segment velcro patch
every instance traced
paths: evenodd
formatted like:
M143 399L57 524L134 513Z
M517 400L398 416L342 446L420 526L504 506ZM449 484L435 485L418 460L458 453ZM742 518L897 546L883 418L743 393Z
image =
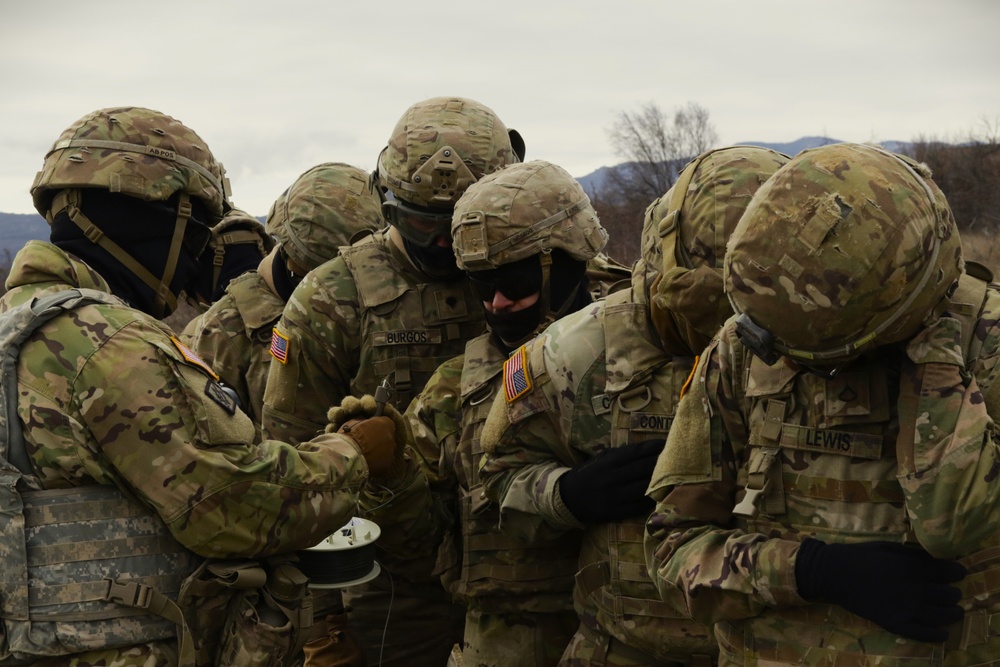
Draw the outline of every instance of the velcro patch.
M279 331L277 327L272 328L272 335L270 349L270 354L276 359L283 364L287 364L287 359L290 346L290 339Z
M230 389L228 390L219 383L209 380L205 387L205 394L224 409L231 415L235 415L238 405L238 401L234 392Z
M218 380L219 376L214 372L210 366L189 348L185 345L177 338L172 336L171 340L184 359L191 364L200 368L210 375L214 380Z
M506 401L510 403L531 391L533 386L527 362L525 346L521 346L504 364L504 388Z

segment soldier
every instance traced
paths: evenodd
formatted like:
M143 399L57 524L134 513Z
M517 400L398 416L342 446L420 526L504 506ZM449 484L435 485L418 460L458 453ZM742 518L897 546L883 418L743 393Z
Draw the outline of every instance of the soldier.
M502 367L509 354L546 324L591 303L586 269L606 243L607 236L581 186L560 167L542 160L508 166L472 184L456 204L452 231L458 264L467 273L482 303L489 331L465 344L465 353L441 365L404 415L412 434L413 463L396 478L367 486L360 504L382 528L383 549L392 542L394 560L402 571L408 563L421 563L425 553L437 554L437 570L448 592L467 606L464 640L464 665L530 667L556 664L577 623L570 594L580 545L578 533L536 534L529 540L501 533L497 508L484 498L478 478L481 430L494 395L503 387Z
M643 525L653 504L643 495L695 358L731 312L722 289L721 265L726 241L754 190L788 158L763 148L732 147L700 155L683 170L672 190L647 208L643 258L633 269L632 287L558 321L506 361L504 390L496 396L482 435L483 458L480 473L488 497L498 504L502 530L528 536L538 532L585 530L574 592L579 627L560 660L563 665L654 665L709 664L715 650L709 629L666 607L646 574L642 547ZM662 276L657 274L649 231L662 233Z
M715 627L723 664L992 665L1000 653L1000 638L989 620L997 613L998 487L994 480L999 464L994 422L1000 414L996 360L1000 345L1000 295L983 268L963 264L960 240L947 202L924 166L871 145L837 144L801 152L757 191L734 233L725 258L725 286L736 313L702 357L654 473L649 492L659 501L647 525L646 549L649 568L664 600Z
M45 664L127 666L244 665L263 658L289 664L310 620L301 576L279 556L314 545L350 519L361 484L390 464L384 453L361 449L349 436L325 433L296 447L273 440L254 445L254 425L219 386L215 373L156 319L170 314L182 286L191 279L226 201L222 168L197 134L173 118L149 109L127 107L97 110L64 130L48 154L31 190L35 207L51 224L51 243L32 241L14 259L7 292L0 300L0 344L5 361L0 396L0 444L4 516L0 526L5 574L1 583L2 664L45 659ZM259 619L265 607L285 619L287 626L273 627Z
M272 349L279 363L271 363L264 400L263 426L266 436L295 441L308 439L325 426L327 402L339 403L346 396L372 394L383 378L392 385L394 405L403 410L440 364L462 352L467 341L483 332L485 325L478 297L455 263L450 234L453 205L473 181L521 158L524 146L516 132L509 131L492 110L471 99L439 97L413 104L400 119L378 161L378 181L385 190L384 213L391 227L367 237L313 272L295 289L273 334ZM461 640L464 610L451 604L442 587L428 574L424 581L389 580L389 567L378 580L345 593L353 622L366 641L370 664L443 665L453 643Z
M234 208L227 211L221 221L212 228L212 237L206 250L199 259L199 271L194 280L185 289L189 302L203 312L220 299L231 281L247 272L257 268L260 262L274 247L274 241L259 221L244 211ZM182 334L182 340L188 341L194 330L193 319Z
M191 348L211 365L223 383L234 390L244 411L259 425L261 419L265 386L270 363L272 330L293 290L307 273L338 254L340 248L364 233L376 231L384 226L379 197L368 186L368 175L358 168L340 163L323 163L306 171L274 202L268 214L266 228L278 241L278 246L259 262L259 266L236 279L226 287L224 295L188 327Z

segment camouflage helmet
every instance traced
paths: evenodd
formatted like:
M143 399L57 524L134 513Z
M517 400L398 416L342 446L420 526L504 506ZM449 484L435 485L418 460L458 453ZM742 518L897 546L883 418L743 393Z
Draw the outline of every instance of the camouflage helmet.
M608 237L581 185L560 166L541 160L511 165L484 177L468 188L455 207L452 226L453 246L459 267L467 271L489 270L559 248L576 260L587 261L595 257L606 245Z
M61 190L84 188L100 188L149 201L165 201L180 191L203 202L210 213L219 219L227 207L228 185L221 163L216 161L205 142L191 129L163 113L139 107L120 107L97 110L79 119L61 134L47 154L31 188L35 209L48 218L54 194Z
M301 276L338 255L340 246L349 245L354 238L367 231L375 231L385 226L380 207L380 197L368 186L368 174L360 169L343 163L322 163L304 172L272 205L266 220L266 229L278 239L294 271Z
M176 308L178 288L174 284L182 247L187 247L185 239L192 238L191 254L198 256L212 237L209 226L219 221L229 207L228 186L222 165L216 161L206 144L195 132L178 121L160 112L138 107L118 107L98 110L82 117L61 134L45 157L42 170L37 174L31 189L34 206L51 225L62 211L96 245L104 249L154 292L149 312L158 318L168 314ZM83 192L96 189L148 202L165 202L177 196L173 238L161 274L155 275L126 249L120 246L82 212ZM193 199L203 205L208 221L196 220Z
M455 97L438 97L416 103L407 110L396 124L388 143L377 161L380 181L397 198L418 206L441 209L453 207L468 185L482 177L518 160L513 147L509 131L492 110L473 100Z
M756 194L733 235L725 263L726 289L735 310L741 314L737 328L746 345L770 364L782 354L806 363L836 364L850 359L865 349L910 338L926 318L939 314L937 309L964 269L961 245L950 207L925 166L872 145L835 144L804 151L776 173Z
M705 151L686 165L671 188L647 213L660 216L658 232L662 240L661 253L664 273L675 267L694 269L704 266L722 271L727 242L754 193L769 177L789 160L788 156L767 148L751 146L733 146Z
M656 282L652 302L660 312L673 314L673 319L684 322L683 340L694 353L704 346L733 313L725 295L722 273L726 244L755 191L790 158L767 148L748 146L732 146L707 151L694 158L680 173L676 182L667 193L647 210L647 215L658 221L658 236L661 243L661 278Z

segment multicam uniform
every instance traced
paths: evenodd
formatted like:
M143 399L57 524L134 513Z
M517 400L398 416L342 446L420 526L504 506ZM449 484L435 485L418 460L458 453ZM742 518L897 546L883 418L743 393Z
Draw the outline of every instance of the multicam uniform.
M231 281L224 295L203 314L192 321L191 334L187 342L198 355L209 362L223 384L233 389L239 399L241 408L257 425L261 421L264 392L271 360L270 347L273 327L279 320L285 304L273 291L257 271L250 271Z
M785 365L766 366L738 342L732 320L704 356L672 437L654 475L650 493L660 499L676 483L649 521L649 547L659 588L696 617L709 621L722 618L715 628L725 664L743 665L750 652L760 661L810 665L850 659L850 665L977 665L1000 654L1000 635L986 619L995 614L1000 592L994 581L998 560L989 553L1000 545L991 509L997 501L992 471L1000 464L992 434L994 417L1000 416L996 361L1000 348L1000 291L991 287L975 328L977 352L970 358L971 382L924 385L927 398L900 397L900 380L916 370L903 347L871 351L830 381ZM963 583L968 620L947 646L906 640L834 605L808 604L797 595L791 564L801 539L809 536L833 542L871 539L917 541L938 557L979 553L964 561L972 572ZM760 470L766 452L775 454L781 467L761 502L761 514L755 519L735 517L734 527L718 519L732 516L734 492L750 485L748 469ZM697 451L684 444L709 442L712 447Z
M420 272L391 240L388 229L369 236L343 251L341 256L311 272L295 290L276 329L287 342L287 360L272 364L264 400L264 430L269 436L295 440L307 439L324 427L326 410L348 395L373 394L380 381L387 378L394 391L393 404L403 411L439 365L462 352L466 341L482 333L485 327L481 306L465 280L437 281Z
M367 477L367 467L356 445L333 433L295 447L271 440L255 446L253 424L219 388L211 370L172 339L172 331L151 317L122 304L83 306L56 317L37 330L22 346L18 368L18 411L29 456L41 488L62 489L99 484L118 488L155 511L175 540L198 556L216 558L264 557L309 547L345 523L354 509L358 490ZM12 289L0 300L2 312L33 298L76 287L109 292L106 282L85 264L47 243L31 242L16 256L8 283ZM101 651L103 637L91 637L86 652L58 659L61 665L176 665L177 655L174 640ZM4 532L15 527L11 521L4 521Z
M573 532L582 526L562 504L557 488L558 473L607 449L650 439L664 439L672 421L679 393L694 363L687 349L674 354L664 348L648 319L643 270L635 271L632 287L556 322L524 349L532 389L506 405L509 426L502 432L485 435L483 445L487 452L480 471L488 494L499 499L502 529L526 536L553 529ZM707 664L714 647L708 628L682 617L663 602L646 574L642 547L644 515L620 522L591 525L585 530L573 598L582 623L560 663L568 665L606 664L639 665L686 661L699 654Z
M757 191L729 242L726 256L727 290L737 312L703 355L654 472L649 492L659 502L647 525L646 554L651 574L665 600L715 628L723 665L996 665L1000 642L994 619L1000 606L996 472L1000 467L994 422L1000 414L996 361L1000 352L1000 290L962 271L961 244L944 196L918 164L872 146L842 144L801 152ZM970 572L957 587L964 592L965 625L949 628L946 644L910 639L887 630L863 614L884 618L857 599L871 592L849 588L842 573L823 563L817 577L829 577L811 602L800 596L799 566L814 574L806 544L872 557L865 543L885 541L923 547L892 551L875 571L908 566L902 553L959 559ZM904 630L919 636L943 622L924 610ZM900 576L928 594L927 574ZM917 610L943 606L929 597L913 601ZM829 600L852 604L858 615Z
M467 340L482 333L485 327L481 306L466 281L437 282L422 274L391 241L387 230L367 237L306 276L291 298L274 333L287 338L287 362L273 361L265 392L263 425L266 436L297 440L307 439L321 427L328 407L351 395L372 394L381 380L387 377L394 390L393 403L404 409L441 363L461 353ZM356 595L384 601L385 606L365 614L359 609L350 614L374 661L383 644L421 656L443 647L445 656L453 643L460 640L464 609L452 603L428 567L420 580L409 580L386 573L371 583L345 590L344 600L348 608ZM410 618L418 629L411 638L392 634L392 621ZM388 612L390 628L382 638ZM442 636L442 621L448 628L449 636ZM377 558L384 561L388 555L379 550Z
M486 499L478 477L478 463L482 454L480 435L494 395L502 389L501 371L506 357L487 333L467 343L465 353L443 364L405 414L413 433L413 451L420 470L392 493L373 493L367 486L361 500L362 507L375 508L370 516L397 545L401 554L423 553L437 560L436 571L452 596L467 605L464 658L478 665L536 665L555 664L577 625L570 594L580 546L579 532L543 531L529 540L499 531L497 507ZM427 569L429 563L414 558L410 563ZM423 498L430 491L434 499Z

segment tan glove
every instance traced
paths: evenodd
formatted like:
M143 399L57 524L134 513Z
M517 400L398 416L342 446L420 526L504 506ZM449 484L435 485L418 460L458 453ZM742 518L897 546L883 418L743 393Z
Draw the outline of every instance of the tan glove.
M373 396L365 395L360 398L351 396L345 397L340 406L331 408L328 414L329 424L326 428L326 432L338 432L351 438L358 446L366 460L372 479L394 479L402 475L405 469L404 454L409 432L404 419L394 407L388 404L383 407L383 416L376 416L377 405Z

